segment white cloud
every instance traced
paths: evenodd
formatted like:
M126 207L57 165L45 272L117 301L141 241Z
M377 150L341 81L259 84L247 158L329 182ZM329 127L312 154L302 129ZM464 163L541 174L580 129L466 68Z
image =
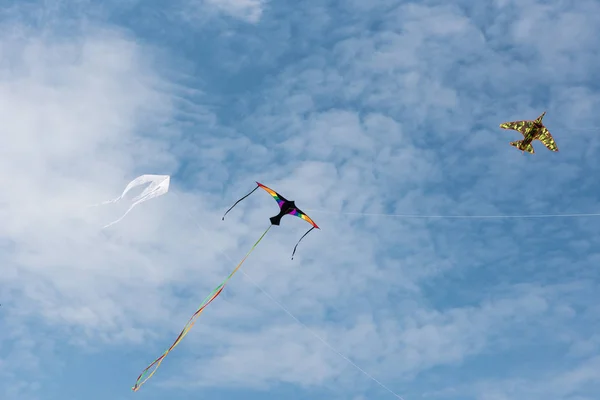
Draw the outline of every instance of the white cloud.
M0 152L0 232L0 293L8 330L0 330L2 366L13 364L7 398L19 396L24 371L43 371L54 351L51 344L66 342L69 348L106 351L128 345L137 365L122 367L129 374L169 345L200 300L227 274L264 228L277 207L263 192L252 196L221 222L222 212L258 180L294 199L301 208L334 212L309 214L323 228L304 239L294 262L288 261L293 245L308 226L294 218L269 233L245 266L255 280L328 342L410 400L421 396L423 387L439 389L436 395L498 399L527 392L531 399L549 392L527 390L527 383L553 376L563 397L593 384L598 338L581 326L598 327L598 312L590 302L596 288L591 245L599 235L593 224L541 221L421 221L336 215L335 211L457 214L546 211L568 206L559 201L595 184L570 151L550 163L543 152L533 161L507 149L508 136L493 130L501 120L537 113L539 106L524 85L550 85L548 103L560 112L591 125L598 94L577 77L542 68L544 59L508 60L510 45L538 43L521 35L533 32L527 23L506 21L511 13L528 9L530 2L501 14L456 5L354 4L360 14L303 8L295 2L289 21L265 21L267 32L256 33L262 23L230 36L229 22L219 21L214 47L231 40L212 62L220 66L255 60L262 68L297 52L243 102L261 101L240 118L221 118L193 100L208 95L173 83L188 67L159 61L156 50L117 30L80 28L73 37L44 34L14 24L3 30L17 33L0 37L0 132L5 140ZM185 350L178 348L152 380L153 388L214 387L271 388L282 382L304 388L327 387L330 393L352 396L379 389L286 316L239 274L185 339ZM535 343L569 348L572 364L565 368L517 379L508 373L519 362L497 367L489 380L477 365L463 368L478 357L501 364L501 353L533 348ZM83 206L117 196L129 180L142 173L175 173L170 194L137 207L121 224L102 232L98 228L121 215L126 204L88 210ZM261 19L264 2L212 2L211 8L254 23ZM590 138L588 151L598 146L592 135L557 135L567 148ZM531 162L538 162L546 171L519 185ZM594 209L595 199L578 196L569 207ZM591 26L591 17L581 15L559 19L566 30L572 20ZM548 49L546 58L570 51L564 43ZM447 384L459 374L469 375L469 386ZM19 337L33 317L40 331ZM207 98L229 110L230 97ZM307 36L290 41L291 27ZM579 48L575 53L588 67L593 55L582 56ZM204 33L199 26L188 38L192 42ZM578 28L564 37L575 39L583 32ZM157 72L164 67L178 69L165 76ZM198 232L195 220L208 232Z
M262 16L263 10L266 4L266 0L206 0L208 4L216 7L226 13L238 18L254 23L258 22Z
M260 21L268 2L267 0L183 0L183 11L178 15L182 18L196 24L207 21L208 17L212 18L216 16L228 16L248 23L255 24Z
M3 141L0 151L0 179L3 189L0 195L1 237L6 244L0 277L2 288L4 313L10 315L40 317L63 330L75 329L80 333L71 337L75 342L81 334L96 338L140 341L141 334L132 318L140 303L159 304L160 299L148 292L148 281L158 285L172 272L163 268L159 258L143 248L150 243L158 244L156 224L169 218L163 204L148 205L147 213L132 215L131 221L139 221L150 229L138 232L126 239L115 232L100 232L98 227L123 210L119 209L86 210L85 205L114 197L138 171L150 169L169 174L177 165L176 159L152 136L172 118L173 95L160 90L162 78L147 66L150 58L132 39L107 30L85 31L79 38L49 37L15 26L18 35L3 35L1 42L0 118ZM157 308L156 313L138 315L141 320L159 319L161 312Z

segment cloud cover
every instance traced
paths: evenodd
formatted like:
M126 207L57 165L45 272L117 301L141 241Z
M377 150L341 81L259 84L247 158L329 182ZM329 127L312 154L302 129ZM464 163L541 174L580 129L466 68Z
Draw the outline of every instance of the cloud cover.
M598 372L600 312L598 305L597 224L590 218L477 220L388 218L337 214L337 211L434 215L596 213L597 132L600 125L596 38L600 35L600 6L595 2L466 1L413 3L384 0L367 2L291 2L177 1L167 5L150 2L107 2L100 6L83 1L5 4L0 45L0 119L1 239L0 394L1 399L126 398L137 374L170 344L196 306L233 267L266 226L275 206L264 193L256 193L221 221L222 213L259 180L295 200L323 228L303 240L294 261L289 260L292 247L307 226L294 218L272 230L244 266L248 276L321 337L404 398L477 399L591 399L600 388ZM214 396L227 399L245 398L386 399L392 396L344 361L262 294L247 277L238 274L157 373L135 396L147 398ZM143 173L172 174L171 193L140 206L109 231L98 229L122 214L126 204L88 210L85 205L116 197L129 180ZM496 128L502 121L534 118L547 109L546 122L561 151L553 155L537 144L535 157L523 156L507 145L517 134Z

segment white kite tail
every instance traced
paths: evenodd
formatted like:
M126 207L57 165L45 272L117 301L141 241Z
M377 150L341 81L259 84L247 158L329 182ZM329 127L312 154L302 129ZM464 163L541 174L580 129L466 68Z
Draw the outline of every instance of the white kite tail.
M170 183L170 175L151 175L141 175L129 183L120 196L112 200L105 201L101 203L92 206L98 206L108 204L115 203L123 199L128 192L135 187L148 183L151 183L144 190L142 193L132 199L132 203L128 210L118 219L104 226L103 229L113 225L121 221L136 205L156 197L166 194L168 191Z

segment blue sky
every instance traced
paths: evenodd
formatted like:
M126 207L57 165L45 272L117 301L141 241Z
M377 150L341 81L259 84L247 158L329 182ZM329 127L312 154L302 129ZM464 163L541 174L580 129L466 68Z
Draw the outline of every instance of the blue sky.
M599 221L596 217L464 219L369 216L343 213L442 215L519 215L599 212L600 86L600 4L596 1L523 0L402 2L393 0L303 1L228 0L118 1L0 1L0 180L4 189L0 194L0 392L1 400L191 399L384 400L395 398L315 338L315 333L406 400L592 400L600 393ZM256 192L221 221L223 211L252 188L258 180L296 201L322 228L304 239L293 262L290 251L309 225L291 217L269 233L236 276L153 377L137 394L130 391L139 372L170 345L201 300L230 272L278 211L266 193ZM119 224L101 232L100 227L122 215L127 203L91 209L84 206L117 197L129 181L141 174L172 174L170 194L140 205ZM520 135L497 127L504 121L536 118L541 112L561 151L554 154L535 142L536 155L523 154L508 144ZM254 281L310 328L310 333L253 285Z

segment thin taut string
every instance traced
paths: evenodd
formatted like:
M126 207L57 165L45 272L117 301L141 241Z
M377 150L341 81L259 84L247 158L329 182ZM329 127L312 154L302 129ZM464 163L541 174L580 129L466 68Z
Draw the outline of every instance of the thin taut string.
M396 214L374 213L344 212L340 211L318 210L312 210L306 210L313 213L322 213L346 215L365 216L395 217L404 218L431 218L466 219L491 219L514 218L558 218L562 217L567 218L600 216L600 213L583 213L561 214L541 214L519 215L429 215L407 214Z

